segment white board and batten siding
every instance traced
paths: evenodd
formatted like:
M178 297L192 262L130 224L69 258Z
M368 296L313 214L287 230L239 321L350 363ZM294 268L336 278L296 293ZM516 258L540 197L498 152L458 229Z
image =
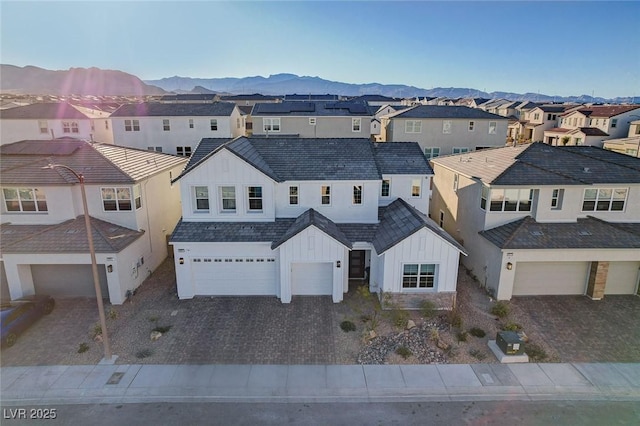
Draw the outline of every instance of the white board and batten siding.
M344 294L348 289L348 248L315 227L310 226L285 242L278 247L280 263L280 295L282 303L289 303L296 290L308 293L313 283L297 283L293 281L305 277L301 270L314 271L318 277L314 278L316 291L319 292L323 285L322 283L328 273L328 268L327 264L331 264L332 289L331 294L334 302L341 302ZM336 267L339 260L340 268ZM312 263L317 265L308 265Z
M383 291L395 293L428 291L435 292L455 292L460 252L456 247L427 229L422 229L392 247L382 254L384 265L380 270L382 274ZM402 289L403 264L417 264L435 264L437 276L434 289L425 290L407 289Z

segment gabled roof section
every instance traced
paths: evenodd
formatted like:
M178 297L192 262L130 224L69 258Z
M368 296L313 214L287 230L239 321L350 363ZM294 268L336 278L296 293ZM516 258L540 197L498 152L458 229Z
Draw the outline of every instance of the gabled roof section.
M582 127L577 129L575 129L581 132L587 136L601 136L605 137L610 135L598 128L592 127Z
M84 216L78 217L56 225L16 225L6 224L0 225L0 252L5 253L83 253L89 252ZM91 217L90 220L95 251L99 253L117 253L127 247L144 234L144 232L133 230Z
M396 174L409 175L432 175L433 171L417 142L394 142L392 143L377 143L373 145L375 159L378 169L382 175Z
M164 95L160 97L160 101L164 102L185 101L209 101L213 102L217 96L215 93L203 94L199 94L189 93L187 94L176 94Z
M383 253L400 242L422 229L425 228L447 241L463 254L467 254L466 250L454 239L429 218L421 213L402 199L400 197L387 206L379 209L379 218L380 222L372 243L378 255Z
M170 241L174 243L187 242L261 242L270 243L282 237L295 221L294 219L277 219L273 222L185 222L180 220L173 232Z
M584 107L570 112L579 112L587 116L594 117L601 117L610 118L634 110L639 109L640 105L609 105L605 106L598 106Z
M567 223L538 223L532 217L528 216L518 220L489 230L481 231L480 235L499 248L512 250L517 249L617 249L640 248L640 223L609 223L593 217L579 218L577 222Z
M257 93L255 94L250 94L228 95L219 96L222 101L243 101L241 100L250 101L263 101L261 102L270 101L275 101L281 98L280 97L274 96L268 96Z
M227 102L201 103L171 103L147 102L134 104L125 104L112 113L110 117L169 117L174 116L193 117L197 116L218 117L230 117L235 107L235 103Z
M186 163L186 159L166 154L106 144L93 143L72 139L56 139L45 141L22 141L0 146L0 155L2 159L0 166L0 177L4 185L57 185L74 184L78 182L73 174L62 168L47 169L43 168L50 164L59 164L67 166L84 175L86 184L131 184L165 170Z
M313 209L309 209L298 217L281 238L272 243L271 247L272 251L310 226L314 226L324 233L351 250L352 246L350 241L334 222L324 216Z
M253 108L252 112L252 116L307 116L311 117L326 116L351 116L355 117L370 116L374 115L378 107L369 107L365 102L342 101L331 102L313 101L285 101L278 103L256 103Z
M88 120L90 118L78 110L68 103L64 103L38 103L2 110L0 110L0 119L49 119L53 120L58 119L84 119Z
M192 169L195 165L201 161L210 154L218 149L225 143L229 142L232 139L228 138L202 138L198 145L189 158L188 162L183 172L183 174Z
M420 105L389 115L390 118L425 119L480 119L503 120L507 120L507 117L505 117L487 112L480 109L463 106L451 106L429 105Z

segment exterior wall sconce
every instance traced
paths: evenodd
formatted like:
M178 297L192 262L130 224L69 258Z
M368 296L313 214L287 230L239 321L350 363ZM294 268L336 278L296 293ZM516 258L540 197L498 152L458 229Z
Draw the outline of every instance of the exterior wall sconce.
M113 271L113 266L111 265L107 265L107 271L108 273L112 273Z
M184 258L180 257L182 258L179 258L179 264L182 264L180 265L184 264Z
M510 262L507 262L506 267L507 270L512 270L513 266L514 265Z
M339 260L337 261L336 262L336 267L339 268L341 267L341 261Z

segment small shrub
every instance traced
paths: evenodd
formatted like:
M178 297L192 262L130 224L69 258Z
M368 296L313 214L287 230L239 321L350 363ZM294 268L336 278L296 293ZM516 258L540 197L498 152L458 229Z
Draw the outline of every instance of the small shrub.
M356 329L356 327L354 323L350 321L346 320L342 322L341 321L340 327L342 330L342 331L346 332L355 331Z
M172 327L173 326L170 325L166 326L160 326L156 327L151 331L156 331L161 333L165 333L169 331Z
M392 323L394 325L399 328L404 328L409 320L409 313L406 311L398 308L394 308L386 314Z
M457 333L457 338L458 342L466 342L467 340L468 333L465 331L461 331Z
M477 349L473 349L469 351L469 354L478 360L481 361L485 359L487 355L482 351Z
M502 325L501 329L504 331L520 331L522 330L522 326L519 324L511 322L510 322L503 325Z
M502 301L497 301L491 308L490 313L500 318L504 318L508 315L510 310L509 306L506 302Z
M420 306L420 311L423 318L428 319L432 318L436 313L436 308L435 304L431 301L427 300L423 300Z
M486 336L486 332L484 330L477 327L474 327L469 330L469 334L470 334L475 337L481 338Z
M153 353L150 349L146 348L136 352L135 356L140 359L146 358L151 356Z
M455 328L461 329L463 324L462 318L457 309L454 309L448 312L448 321L451 326Z
M434 327L430 329L430 339L437 343L438 342L440 338L438 329Z
M116 320L118 317L118 312L113 308L111 308L108 313L108 318L112 320Z
M408 348L405 346L399 346L395 351L395 353L401 356L405 359L406 359L412 355L412 351Z
M89 349L89 345L86 343L83 342L79 344L79 349L78 347L77 353L83 353L88 351Z
M93 338L97 337L97 336L102 334L102 328L100 323L96 323L93 328Z
M539 345L531 343L527 343L525 346L525 352L529 357L531 361L537 362L541 362L545 360L548 356L545 350Z

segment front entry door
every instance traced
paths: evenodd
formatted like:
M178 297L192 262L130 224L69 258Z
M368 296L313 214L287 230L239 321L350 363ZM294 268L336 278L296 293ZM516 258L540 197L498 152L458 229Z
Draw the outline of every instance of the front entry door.
M349 278L365 278L365 250L351 250L349 258Z

